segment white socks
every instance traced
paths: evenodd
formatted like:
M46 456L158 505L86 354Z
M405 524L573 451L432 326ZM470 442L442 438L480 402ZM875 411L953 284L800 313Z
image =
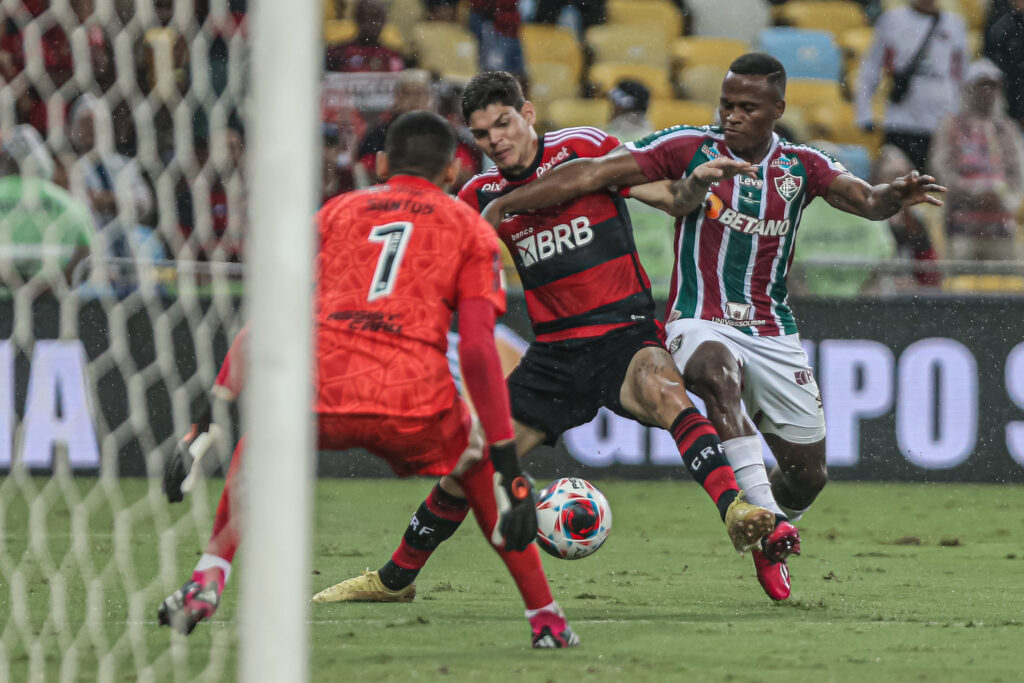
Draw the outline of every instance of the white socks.
M783 511L773 497L763 457L760 439L756 434L732 439L722 442L726 457L735 474L737 484L745 493L745 498L748 502L768 509L778 514L783 514L791 520L796 520L787 511Z
M800 520L802 516L810 507L799 510L795 510L781 506L780 507L790 522L795 522Z
M204 553L200 558L194 570L200 572L214 567L219 568L224 572L224 580L226 586L231 570L231 563L224 559L218 556Z
M548 612L557 616L564 618L564 614L555 600L545 606L535 610L525 609L525 615L528 620L533 618L543 612Z

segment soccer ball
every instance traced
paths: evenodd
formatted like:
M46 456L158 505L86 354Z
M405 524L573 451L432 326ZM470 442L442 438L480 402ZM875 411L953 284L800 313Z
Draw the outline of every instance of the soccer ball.
M607 499L599 490L586 480L579 478L562 478L552 483L540 493L537 505L538 528L537 543L547 553L561 559L578 559L591 555L605 542L611 529L612 515Z

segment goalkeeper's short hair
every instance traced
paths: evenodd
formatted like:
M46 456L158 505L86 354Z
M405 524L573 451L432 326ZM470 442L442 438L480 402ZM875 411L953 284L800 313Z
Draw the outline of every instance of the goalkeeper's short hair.
M456 132L447 120L432 112L420 110L404 114L395 120L388 128L384 150L388 158L391 174L403 173L434 179L442 175L454 158L457 144Z

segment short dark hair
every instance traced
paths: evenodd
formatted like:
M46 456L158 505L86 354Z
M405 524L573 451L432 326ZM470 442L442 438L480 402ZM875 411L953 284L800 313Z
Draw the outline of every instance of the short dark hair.
M495 103L514 107L518 112L526 101L519 81L513 74L503 71L490 71L480 73L472 78L467 85L462 94L461 105L463 117L467 122L473 112L484 109Z
M454 158L457 142L456 133L448 121L435 113L423 110L417 110L399 116L388 128L384 150L387 156L391 173L401 173L419 176L432 180L439 177Z
M779 100L784 99L786 86L786 73L783 64L773 56L763 53L747 53L734 60L729 67L730 72L741 75L767 76L768 82L776 88L779 94Z

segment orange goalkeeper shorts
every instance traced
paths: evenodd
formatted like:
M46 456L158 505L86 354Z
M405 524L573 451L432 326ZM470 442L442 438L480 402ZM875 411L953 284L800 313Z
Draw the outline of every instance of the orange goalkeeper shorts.
M450 409L438 415L426 417L404 417L396 416L319 414L319 448L330 450L343 450L349 448L363 448L384 459L398 476L441 476L450 473L468 445L472 421L471 415L465 403L460 397Z

